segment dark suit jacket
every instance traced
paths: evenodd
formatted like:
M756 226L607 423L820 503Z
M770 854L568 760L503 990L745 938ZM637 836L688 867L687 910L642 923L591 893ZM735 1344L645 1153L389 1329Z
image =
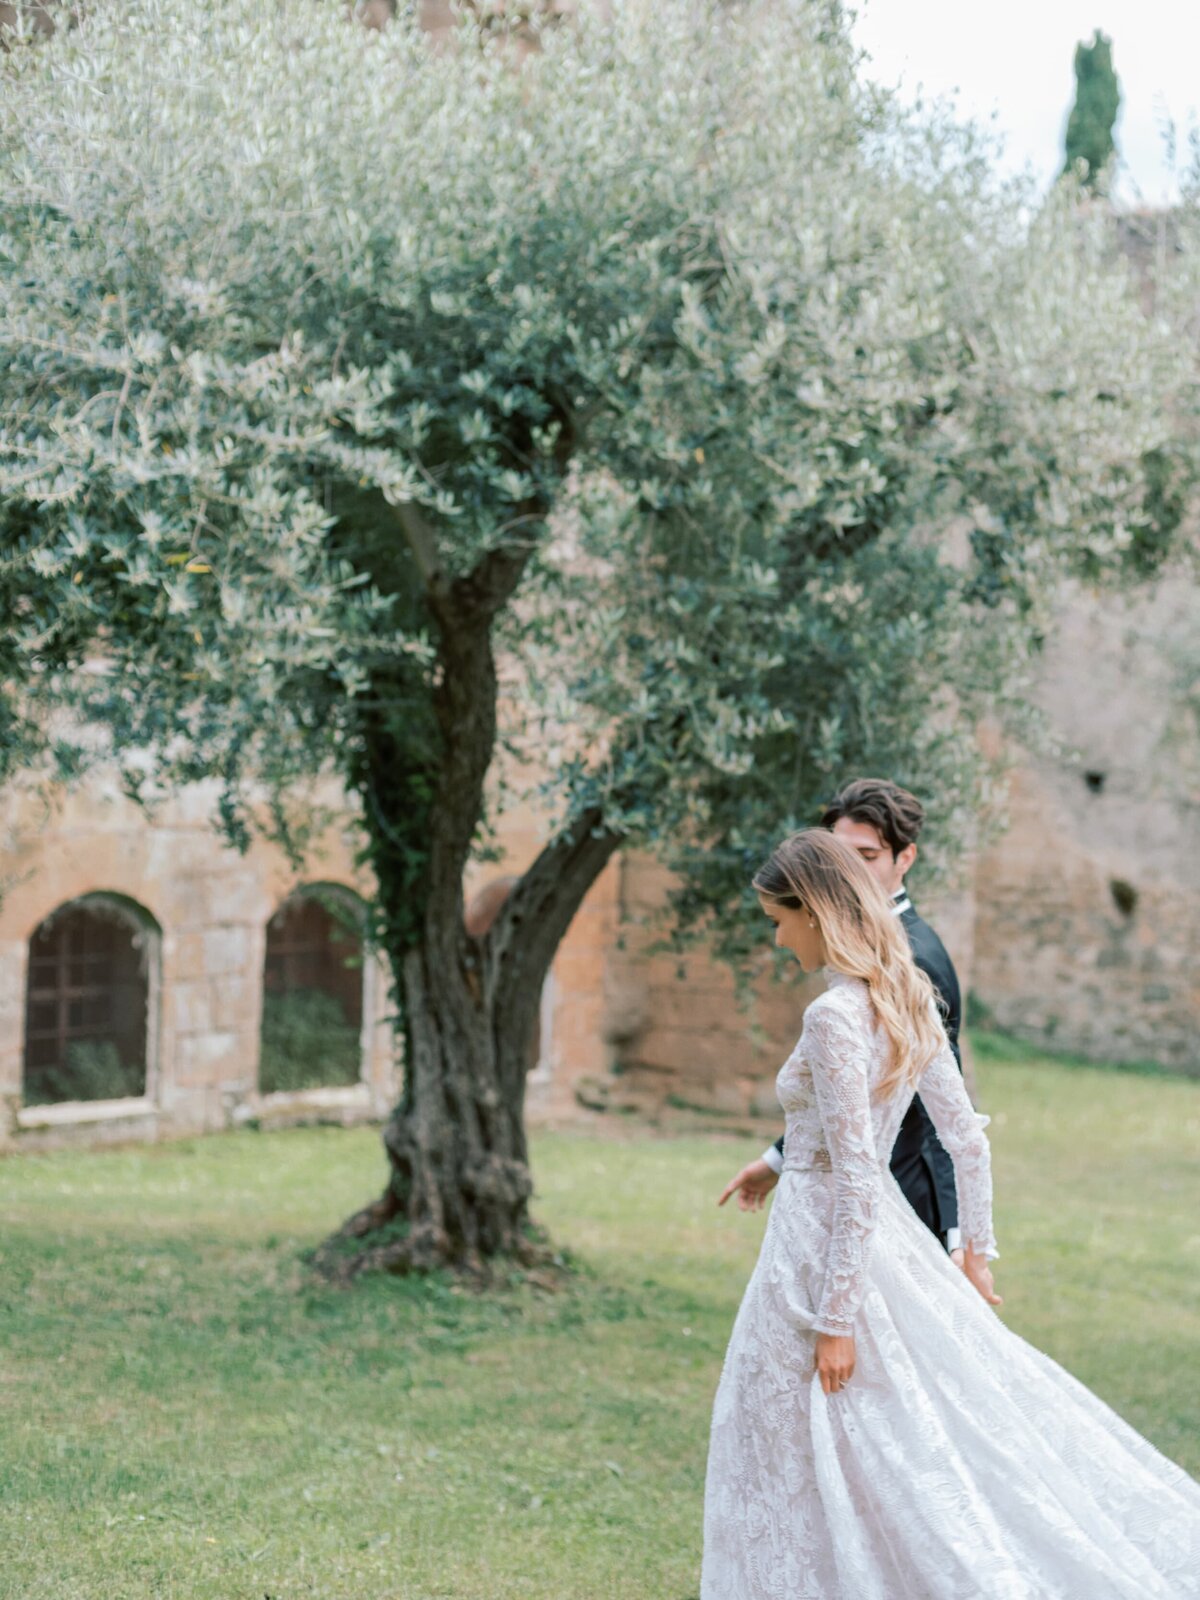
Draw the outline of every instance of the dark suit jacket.
M891 1169L907 1199L923 1222L940 1237L958 1224L958 1210L952 1160L938 1138L932 1122L918 1096L914 1098L901 1124L890 1162ZM938 999L950 1045L961 1071L959 1036L961 1021L961 992L954 966L940 938L910 905L901 915L917 966L929 976ZM776 1146L782 1154L785 1143L781 1137Z

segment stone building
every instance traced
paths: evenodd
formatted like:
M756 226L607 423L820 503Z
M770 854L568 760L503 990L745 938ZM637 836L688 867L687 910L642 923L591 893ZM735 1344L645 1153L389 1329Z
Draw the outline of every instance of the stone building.
M213 795L197 787L148 818L101 775L80 790L47 803L30 793L9 794L4 805L0 911L0 1147L35 1147L74 1135L94 1142L211 1129L253 1116L320 1115L342 1119L382 1113L395 1093L395 1073L386 982L376 960L362 956L359 929L363 888L348 840L334 829L320 840L302 877L279 854L256 845L245 857L223 846L210 824ZM300 1023L316 1060L289 1048L289 1003L292 1035Z
M371 885L357 866L353 817L320 834L301 873L261 841L243 856L223 845L211 826L213 794L197 787L146 816L101 775L48 805L30 793L9 793L0 809L0 1150L148 1138L262 1122L380 1118L394 1102L401 1082L385 971L361 942L356 922ZM1071 595L1041 673L1048 740L1013 769L1010 829L975 861L970 881L950 896L917 898L941 932L979 1008L1002 1027L1046 1046L1101 1059L1153 1061L1182 1072L1200 1073L1200 754L1195 725L1175 714L1194 690L1187 663L1200 632L1200 600L1179 581L1139 601ZM528 1078L531 1117L561 1119L583 1106L651 1109L667 1104L733 1115L774 1114L774 1077L816 986L795 973L759 982L743 1008L727 971L697 950L681 960L652 948L670 880L653 861L631 851L612 861L584 904L557 956L543 994L538 1054ZM484 923L505 879L531 862L544 841L538 817L526 809L503 819L500 861L475 866L465 887L469 917Z
M18 789L0 803L0 1152L74 1142L101 1143L301 1120L352 1121L385 1116L399 1093L400 1070L384 963L362 945L360 928L369 882L355 863L357 841L352 817L322 832L299 873L277 848L257 841L244 856L224 844L212 827L214 794L201 785L146 814L124 797L111 777L100 773L76 791L49 800ZM528 1079L531 1110L550 1115L573 1105L574 1079L604 1074L603 964L616 938L615 868L598 883L564 942L543 994L539 1052ZM468 910L499 875L531 859L540 845L534 818L512 817L504 835L510 863L478 870L467 885Z
M958 887L935 896L922 891L919 868L913 878L915 899L943 936L979 1018L1040 1046L1100 1061L1141 1062L1200 1076L1200 593L1187 576L1172 575L1150 593L1102 596L1081 589L1064 593L1034 692L1045 723L1038 748L1016 752L1009 783L1008 827L971 863ZM608 961L606 1029L616 1074L609 1097L638 1106L668 1097L721 1112L774 1111L774 1073L795 1036L812 986L794 977L758 988L749 1011L738 1011L729 975L697 954L684 962L647 952L646 925L667 892L663 873L644 860L625 858L618 893L623 939Z
M1200 1074L1200 737L1200 594L1186 578L1175 578L1136 598L1073 593L1064 604L1043 664L1038 696L1047 723L1047 750L1025 756L1012 776L1009 830L979 860L975 875L974 991L981 1008L1003 1028L1042 1044L1101 1060L1145 1061Z

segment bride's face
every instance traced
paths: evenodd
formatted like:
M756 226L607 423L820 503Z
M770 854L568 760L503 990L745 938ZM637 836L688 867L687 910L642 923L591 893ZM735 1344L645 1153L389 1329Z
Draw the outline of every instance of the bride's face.
M758 898L763 912L775 928L775 942L778 947L787 950L793 954L805 972L815 972L825 965L826 955L824 943L817 920L806 907L790 908L759 894Z

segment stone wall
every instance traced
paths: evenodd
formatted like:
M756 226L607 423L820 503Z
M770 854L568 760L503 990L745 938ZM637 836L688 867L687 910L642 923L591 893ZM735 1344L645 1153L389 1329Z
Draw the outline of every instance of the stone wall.
M359 841L350 815L317 838L300 873L281 852L259 840L244 856L222 844L212 825L215 793L198 785L147 815L122 796L112 778L101 774L48 806L33 793L9 792L0 812L0 1152L81 1141L91 1144L214 1130L243 1123L382 1118L398 1098L401 1067L390 1021L391 1004L385 964L369 956L364 963L362 1078L356 1086L264 1095L258 1081L266 929L271 917L299 886L322 884L369 896L371 883L355 862ZM149 1044L145 1095L131 1100L26 1106L22 1090L28 956L32 935L52 912L92 896L110 896L131 906L153 932L149 976ZM606 1073L612 1057L603 1027L605 964L615 936L619 868L614 862L595 885L559 951L543 996L540 1053L527 1084L531 1116L551 1119L573 1112L578 1077ZM523 871L544 843L541 823L531 812L507 817L499 833L500 861L473 868L465 888L469 898L493 878ZM345 806L332 788L320 800L332 809Z
M251 1116L282 1116L286 1110L346 1119L381 1114L395 1095L396 1076L387 984L378 962L365 962L361 1084L349 1089L306 1091L291 1097L262 1097L257 1082L266 926L281 903L301 884L336 884L365 895L370 888L354 865L354 839L332 828L317 841L303 875L295 872L281 852L259 843L244 856L223 845L211 825L214 795L200 785L160 809L152 820L121 795L112 779L101 776L47 807L33 795L10 794L4 809L3 897L0 901L0 1149L61 1142L76 1132L89 1141L215 1129ZM25 1107L22 1098L25 991L30 937L50 913L83 897L100 895L130 901L157 931L150 957L150 1039L146 1093L136 1101Z
M681 957L653 952L671 880L665 870L648 858L630 853L622 860L619 937L608 962L605 1031L610 1042L614 1077L608 1096L614 1103L639 1109L671 1104L729 1115L779 1115L774 1079L799 1035L805 1006L822 990L821 981L804 975L793 962L784 966L775 980L766 927L760 978L740 1000L730 971L699 948ZM937 925L965 985L970 981L974 930L972 895L962 891L922 901L921 909Z
M1176 580L1138 602L1076 593L1068 597L1043 666L1039 695L1055 750L1025 757L1012 778L1010 829L977 863L976 994L1001 1027L1040 1043L1103 1060L1141 1060L1200 1074L1200 776L1195 725L1181 714L1188 647L1200 634L1200 601L1191 585Z
M371 885L355 865L357 841L351 818L318 838L302 873L261 842L243 856L223 846L211 827L212 793L195 788L147 818L100 775L47 810L32 794L10 793L0 812L0 1150L202 1131L258 1119L382 1117L397 1096L400 1070L390 1026L387 974L371 960L364 977L362 1080L352 1087L270 1097L257 1087L266 924L299 884L333 883L367 896ZM977 859L970 888L936 897L923 893L919 867L912 880L917 904L943 935L964 982L999 1025L1034 1041L1100 1059L1149 1061L1200 1073L1200 773L1194 728L1174 718L1179 686L1172 640L1188 640L1198 619L1195 592L1176 585L1137 605L1072 595L1044 664L1042 694L1056 748L1024 758L1013 774L1010 829ZM793 969L768 982L769 956L747 1006L740 1005L729 973L698 949L681 959L652 950L670 879L652 860L631 852L609 863L558 951L542 1000L540 1051L529 1076L528 1105L532 1120L564 1120L583 1105L651 1109L673 1104L728 1115L775 1115L774 1081L817 986ZM96 893L124 897L157 929L152 1001L154 1046L145 1096L126 1102L26 1107L21 1096L29 938L62 905ZM498 860L473 866L465 886L468 901L497 878L523 871L544 844L544 820L526 808L501 820Z

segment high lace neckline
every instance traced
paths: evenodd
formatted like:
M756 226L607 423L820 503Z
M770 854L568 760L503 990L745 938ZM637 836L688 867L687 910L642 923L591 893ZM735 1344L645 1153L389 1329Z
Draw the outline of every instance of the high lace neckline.
M863 982L864 981L827 964L822 970L826 986L832 988Z

